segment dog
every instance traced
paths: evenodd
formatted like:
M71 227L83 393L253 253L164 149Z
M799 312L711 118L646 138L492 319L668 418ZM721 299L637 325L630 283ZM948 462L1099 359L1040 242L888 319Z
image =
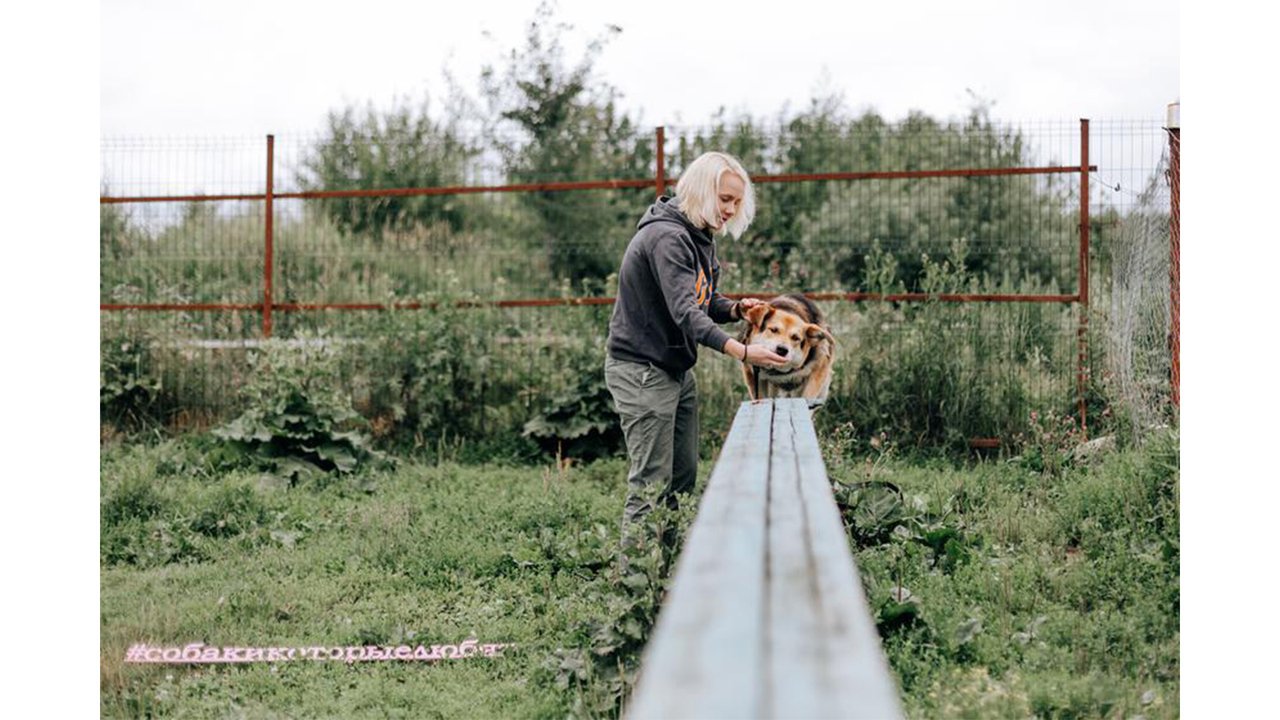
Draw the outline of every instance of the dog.
M829 392L836 353L836 344L817 306L802 294L777 296L744 312L745 326L737 339L744 344L762 345L787 359L787 364L778 368L760 367L743 363L743 374L751 400L770 398L804 398L812 409L824 404Z

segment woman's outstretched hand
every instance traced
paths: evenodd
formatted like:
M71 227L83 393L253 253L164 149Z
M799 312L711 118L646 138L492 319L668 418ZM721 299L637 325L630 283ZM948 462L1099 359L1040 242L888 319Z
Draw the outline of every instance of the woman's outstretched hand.
M787 363L786 358L775 353L766 347L761 345L748 344L744 346L746 353L743 361L749 364L770 367L779 367Z
M787 363L786 358L775 353L763 345L746 345L732 338L725 343L724 352L739 361L754 365L769 367L780 367Z

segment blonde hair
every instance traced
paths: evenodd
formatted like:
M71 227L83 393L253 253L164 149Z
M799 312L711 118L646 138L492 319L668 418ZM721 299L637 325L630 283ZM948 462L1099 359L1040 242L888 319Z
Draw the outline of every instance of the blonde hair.
M732 172L740 178L745 185L740 209L718 232L729 232L736 239L746 231L754 217L755 207L754 190L748 174L737 159L726 153L711 151L701 155L690 164L681 175L676 187L676 194L679 208L697 227L715 229L719 214L717 203L721 179L726 172Z

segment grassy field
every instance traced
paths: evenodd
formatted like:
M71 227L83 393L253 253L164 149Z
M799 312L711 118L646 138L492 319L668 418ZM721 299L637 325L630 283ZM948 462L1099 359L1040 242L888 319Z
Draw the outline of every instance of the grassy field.
M619 595L611 565L624 489L624 463L616 458L573 468L402 463L393 471L290 487L246 473L211 473L182 441L149 446L113 445L102 449L101 596L101 709L104 717L562 717L580 712L582 689L564 682L561 648L585 648ZM860 569L911 717L1165 718L1178 716L1179 652L1178 445L1174 434L1084 463L989 460L967 464L898 459L884 443L875 448L837 433L823 439L831 479L848 484L869 480L902 491L882 503L844 492ZM439 662L288 662L233 665L136 665L123 662L130 645L321 646L456 644L469 637L484 643L515 643L500 655Z
M966 467L886 461L886 452L853 464L828 451L830 475L835 479L890 482L903 491L903 508L869 523L865 512L854 512L855 555L908 711L911 717L1167 718L1179 716L1180 563L1178 437L1166 431L1142 449L1045 467L1026 456L1020 460L984 462ZM887 537L871 532L891 526Z
M601 582L595 526L612 526L621 507L617 494L622 465L607 462L567 476L530 469L411 466L355 483L289 489L260 485L251 477L198 478L172 474L163 448L106 451L103 462L102 711L106 717L223 717L227 715L309 717L501 717L564 716L566 699L552 685L536 681L543 661L592 611L586 586ZM260 646L344 646L380 644L457 644L470 637L485 643L515 643L500 656L434 663L380 663L304 662L195 667L123 664L124 653L131 643Z

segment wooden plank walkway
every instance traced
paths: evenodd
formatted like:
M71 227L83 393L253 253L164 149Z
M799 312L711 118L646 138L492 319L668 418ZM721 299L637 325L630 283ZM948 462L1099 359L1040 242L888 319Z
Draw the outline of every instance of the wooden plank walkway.
M742 403L717 461L675 571L675 577L642 660L640 677L626 716L631 719L860 718L902 718L901 705L869 611L821 456L810 414L804 399L783 399Z

